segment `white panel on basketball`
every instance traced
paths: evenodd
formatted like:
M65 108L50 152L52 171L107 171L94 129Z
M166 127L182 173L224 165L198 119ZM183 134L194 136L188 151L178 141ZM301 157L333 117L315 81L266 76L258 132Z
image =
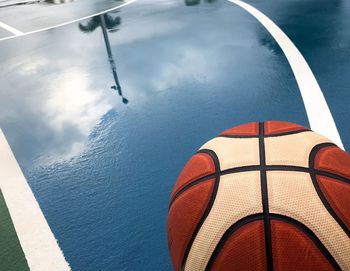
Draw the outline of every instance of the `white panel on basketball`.
M350 245L349 238L343 230L327 210L318 196L317 192L314 187L309 173L286 171L267 172L268 197L270 213L281 214L292 218L302 223L313 231L338 263L343 270L350 270Z
M321 143L330 142L327 138L316 133L307 131L305 132L294 134L277 137L269 137L265 138L265 143L266 165L287 165L308 167L309 163L309 155L311 151L314 146Z
M249 172L236 173L222 176L220 182L214 203L210 212L199 231L193 243L186 262L185 271L199 271L204 270L210 257L221 238L227 229L233 224L246 216L258 213L262 213L261 188L260 181L260 171L247 171Z
M259 164L259 143L258 138L234 138L218 137L211 140L201 147L201 149L210 149L214 151L217 155L220 162L221 171L230 168L242 166L255 165Z

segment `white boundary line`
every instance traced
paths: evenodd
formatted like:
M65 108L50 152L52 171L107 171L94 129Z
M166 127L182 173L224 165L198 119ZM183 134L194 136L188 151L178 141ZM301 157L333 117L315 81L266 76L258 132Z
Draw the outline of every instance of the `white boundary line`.
M43 1L45 0L21 0L23 1L18 1L14 3L0 4L0 8L5 8L13 6L22 5L29 4L33 4L38 3ZM9 1L4 1L7 2Z
M256 18L268 31L274 38L284 53L290 65L295 77L301 93L309 121L312 130L329 138L341 148L344 149L342 142L335 123L329 108L322 92L315 77L308 64L300 52L284 32L272 21L265 15L255 8L248 4L239 0L227 0L243 8Z
M0 27L1 27L9 32L12 32L10 33L17 35L15 36L21 35L24 33L20 31L19 30L14 28L14 27L8 25L0 21Z
M73 20L69 21L63 23L48 27L39 29L37 30L26 32L17 35L0 38L0 41L12 39L18 37L24 36L41 32L63 26L74 23L91 18L99 15L113 11L133 3L137 1L138 0L131 0L127 2L118 6L105 10L100 12Z
M31 190L1 129L0 130L0 188L2 192L14 226L29 267L31 271L66 271L71 270L63 255L51 230Z

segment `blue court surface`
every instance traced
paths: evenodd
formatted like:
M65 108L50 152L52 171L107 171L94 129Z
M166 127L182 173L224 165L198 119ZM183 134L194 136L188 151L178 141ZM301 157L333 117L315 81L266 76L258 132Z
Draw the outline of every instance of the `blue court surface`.
M106 0L78 0L74 2L54 5L45 2L0 7L0 126L67 262L73 270L172 270L167 246L166 221L170 193L179 173L190 156L205 142L232 126L251 121L278 120L289 121L330 133L336 142L338 134L345 149L350 151L350 31L350 2L343 0L244 0L246 4L265 15L286 34L305 60L320 89L303 84L311 78L303 73L295 74L301 65L293 54L289 58L269 29L253 13L236 3L225 0L141 0L129 2ZM0 6L11 1L1 0ZM296 66L291 68L293 60Z

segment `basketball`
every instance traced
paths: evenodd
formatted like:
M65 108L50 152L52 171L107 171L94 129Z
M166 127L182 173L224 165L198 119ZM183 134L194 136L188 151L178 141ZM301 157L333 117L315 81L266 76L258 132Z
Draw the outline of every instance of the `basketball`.
M196 271L207 270L331 270L350 270L350 156L325 137L297 124L277 121L269 121L262 123L254 122L238 126L225 131L202 146L198 152L189 160L180 174L171 194L167 222L168 245L174 270Z

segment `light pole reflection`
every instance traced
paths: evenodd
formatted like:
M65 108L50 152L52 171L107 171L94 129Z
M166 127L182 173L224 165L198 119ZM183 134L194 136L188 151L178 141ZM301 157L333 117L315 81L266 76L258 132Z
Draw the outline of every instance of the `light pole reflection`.
M129 102L128 99L123 96L122 88L120 84L118 75L116 65L112 51L109 38L109 32L115 32L119 29L115 28L120 25L121 21L119 16L115 18L107 14L104 14L93 17L86 25L79 23L79 29L83 32L88 33L93 31L100 26L102 30L103 35L106 49L110 66L113 76L115 84L110 87L114 90L121 96L123 104L127 104Z

